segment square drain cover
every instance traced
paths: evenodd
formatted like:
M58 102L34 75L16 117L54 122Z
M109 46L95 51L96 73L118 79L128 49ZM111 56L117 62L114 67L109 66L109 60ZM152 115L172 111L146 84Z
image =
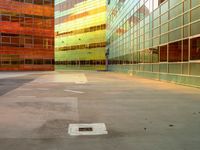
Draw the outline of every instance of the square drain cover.
M92 124L69 124L68 130L68 134L72 136L87 135L101 135L108 134L107 129L106 131L106 127L104 123L96 123Z

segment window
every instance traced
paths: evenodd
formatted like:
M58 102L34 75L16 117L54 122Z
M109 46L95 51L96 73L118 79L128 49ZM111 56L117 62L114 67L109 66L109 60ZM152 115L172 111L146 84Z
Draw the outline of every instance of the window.
M42 5L43 4L43 0L34 0L34 4Z
M159 61L159 48L157 47L153 47L155 48L150 48L150 51L152 51L152 59L153 63L158 63Z
M167 60L167 45L163 46L161 46L160 49L160 62L166 62Z
M187 39L183 41L183 61L188 61L188 57L189 51L188 46L189 40Z
M35 59L34 62L35 65L42 65L43 64L43 60L41 59Z
M180 62L181 60L181 58L182 54L181 56L182 52L182 41L178 41L180 42L176 42L169 44L169 52L168 61L171 62Z
M27 17L25 17L24 20L24 26L27 27L32 27L33 23L33 18Z
M17 46L19 46L19 37L17 36L14 37L13 35L11 38L11 44L13 44Z
M11 17L8 15L1 15L1 21L10 22L11 21Z
M25 0L25 3L33 3L33 0Z
M44 59L44 64L52 64L52 60L50 59Z
M52 0L44 0L44 5L53 5Z
M17 22L18 24L19 20L19 16L11 16L11 22Z
M32 64L33 63L32 59L25 59L25 64Z
M192 39L191 39L190 54L190 60L200 60L200 37Z
M200 21L199 21L197 22L196 22L192 24L191 25L191 35L195 35L200 34L200 30L199 29L200 25Z

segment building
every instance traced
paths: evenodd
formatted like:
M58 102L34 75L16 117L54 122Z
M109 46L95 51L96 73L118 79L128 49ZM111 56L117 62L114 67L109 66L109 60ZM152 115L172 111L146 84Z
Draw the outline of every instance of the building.
M106 42L105 44L106 38L106 0L55 0L55 37L56 35L55 44L55 56L56 64L60 65L89 66L95 66L96 69L101 69L105 68L105 52Z
M125 72L149 78L179 83L189 85L200 86L200 14L200 0L108 0L107 3L107 27L107 51L109 54L109 70Z
M53 65L54 61L54 0L0 0L0 70L55 70Z

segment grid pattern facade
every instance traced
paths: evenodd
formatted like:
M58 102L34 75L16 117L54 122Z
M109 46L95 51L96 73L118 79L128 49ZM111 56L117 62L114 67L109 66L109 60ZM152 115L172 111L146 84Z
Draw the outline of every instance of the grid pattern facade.
M73 65L103 65L105 64L106 30L106 0L55 0L55 37L56 35L55 44L55 54L56 64Z
M53 65L54 61L54 1L52 0L0 0L0 70L55 70Z
M200 14L200 0L120 0L107 0L108 11L107 14L108 27L107 34L107 50L109 54L109 68L112 70L121 70L133 72L143 76L155 78L162 78L165 80L171 80L176 82L178 80L186 80L193 77L196 79L190 84L196 84L195 81L200 85L200 63Z

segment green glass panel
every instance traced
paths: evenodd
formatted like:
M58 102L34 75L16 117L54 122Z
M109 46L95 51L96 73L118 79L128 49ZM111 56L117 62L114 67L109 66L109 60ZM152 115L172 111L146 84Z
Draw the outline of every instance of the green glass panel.
M178 29L178 30L173 31L169 33L169 41L174 41L182 38L182 29Z
M169 29L172 30L174 29L182 26L182 16L180 16L174 19L169 22Z
M200 1L198 0L191 0L191 5L192 7L196 7L196 6L200 5Z
M200 34L200 20L199 22L193 23L191 26L191 34L192 36L198 34Z
M191 11L191 22L195 21L200 19L200 13L199 15L200 9L200 7L199 7L195 8L195 9Z
M200 63L191 63L190 66L190 74L193 75L200 75L200 68L199 70L200 66Z
M174 8L170 10L170 18L173 18L183 13L183 5L181 4L179 5Z
M181 74L181 64L170 64L168 65L169 69L169 73L177 74Z

